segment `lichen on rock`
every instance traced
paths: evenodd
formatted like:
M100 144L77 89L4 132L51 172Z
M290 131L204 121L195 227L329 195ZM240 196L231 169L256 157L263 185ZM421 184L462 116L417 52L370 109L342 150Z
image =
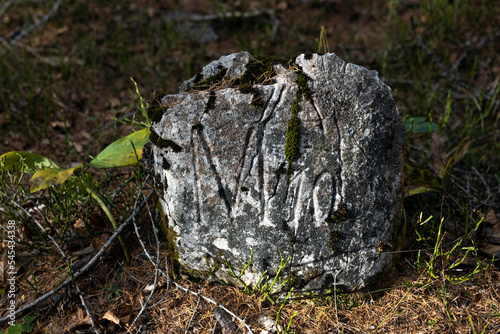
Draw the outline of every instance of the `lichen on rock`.
M155 109L151 132L154 149L155 172L162 185L159 201L168 221L169 243L176 255L180 271L192 275L240 283L226 274L224 263L231 263L238 272L246 265L252 253L252 260L241 279L248 284L256 284L262 274L276 272L282 258L290 258L290 264L279 274L293 278L294 291L304 294L320 294L339 284L353 290L382 284L377 278L390 276L394 267L395 253L378 251L382 245L392 245L394 252L399 249L404 236L401 219L402 195L401 182L405 129L394 103L390 88L381 82L376 72L345 62L333 54L301 56L291 59L268 57L253 57L246 51L222 57L204 67L201 73L182 84L180 94L166 96L159 105L165 110Z

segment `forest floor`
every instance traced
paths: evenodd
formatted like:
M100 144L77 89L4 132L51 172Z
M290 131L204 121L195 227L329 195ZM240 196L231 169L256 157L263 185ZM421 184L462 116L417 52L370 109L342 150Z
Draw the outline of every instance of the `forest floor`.
M147 176L144 165L91 172L93 185L120 225L132 216L140 203L147 203L134 220L141 233L130 227L122 233L132 261L126 265L121 245L115 242L86 274L63 283L90 260L115 231L96 199L54 187L30 194L30 175L2 172L0 186L0 331L9 328L10 288L14 292L17 312L9 333L85 333L97 328L107 333L226 333L215 317L221 314L213 302L224 306L238 318L229 319L245 333L249 327L255 333L277 329L282 333L500 333L500 272L497 258L500 254L500 112L498 94L500 87L500 2L472 0L460 1L274 0L262 1L238 0L133 1L6 1L0 7L0 153L27 151L43 155L65 168L88 162L113 141L145 126L140 97L148 104L156 95L176 93L180 84L200 72L203 66L221 56L244 50L254 55L271 54L286 57L327 49L345 60L375 71L392 88L398 108L407 126L405 169L407 240L396 267L396 277L390 289L358 295L340 293L320 299L286 302L260 292L246 293L236 287L161 275L162 261L170 255L164 243L156 244L152 221L157 221L153 197L144 202L140 190ZM15 257L9 258L9 221L15 222ZM16 282L9 281L9 259L14 262ZM322 26L329 44L318 42ZM147 182L142 194L151 194L151 182ZM32 306L34 301L52 292L49 298ZM431 132L420 127L435 124ZM156 259L150 262L146 250Z

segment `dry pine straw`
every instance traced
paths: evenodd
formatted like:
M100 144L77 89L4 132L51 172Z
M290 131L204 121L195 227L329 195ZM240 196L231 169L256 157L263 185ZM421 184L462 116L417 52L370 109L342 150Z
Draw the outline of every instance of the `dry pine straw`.
M493 317L490 313L494 311L490 303L500 307L500 287L498 271L490 270L481 278L477 278L464 284L456 285L438 280L427 284L425 279L408 266L394 284L397 288L389 290L378 300L369 300L356 307L349 310L340 304L336 313L332 302L329 306L317 306L311 303L292 303L285 306L280 317L280 325L286 325L293 314L297 312L292 324L298 333L341 333L343 328L343 333L471 333L471 321L479 334L486 325L487 332L496 333L500 330L500 316ZM198 301L198 297L172 287L168 294L153 312L152 319L158 332L173 333L182 333L187 330L191 333L212 333L215 327L219 327L212 312L214 305L202 300ZM249 296L240 292L236 288L214 284L198 284L182 281L182 285L196 292L203 291L204 295L226 306L252 327L254 333L260 333L262 326L258 321L259 317L265 315L274 320L280 306L262 303L262 298ZM442 294L444 287L446 291L447 313Z
M293 314L297 312L292 324L297 333L342 333L395 333L471 333L471 320L478 334L487 326L486 333L497 333L500 329L500 316L493 317L492 302L500 311L500 275L497 268L493 267L485 273L484 277L477 277L463 284L455 285L438 279L430 282L408 265L400 262L401 271L394 284L394 288L387 291L377 300L368 299L356 307L347 309L339 299L337 313L332 302L324 307L304 302L289 303L283 308L279 322L281 326L286 325ZM117 332L122 333L127 332L125 323L118 326L102 318L106 312L111 311L129 325L141 308L141 303L149 294L143 291L145 286L153 283L153 267L137 249L133 253L133 263L124 270L112 256L95 269L91 277L80 279L78 283L99 325L109 333ZM150 329L160 333L213 333L222 333L213 313L214 305L170 284L168 291L165 278L159 280L155 294L149 305L158 304L144 314L140 322ZM264 326L257 320L264 315L275 320L280 304L271 305L258 296L250 296L233 287L203 282L199 283L182 280L177 283L195 292L199 292L215 301L224 305L251 326L254 333L260 333ZM61 303L54 309L42 311L35 328L55 333L53 328L69 330L68 321L78 324L85 315L77 316L80 303L77 297L70 298L66 295ZM38 295L48 292L58 278L64 276L62 259L58 261L52 254L43 259L39 259L33 267L39 288ZM23 278L19 282L20 296L25 296L25 303L34 300L34 291ZM108 299L109 290L105 290L114 282L121 296ZM446 305L442 297L446 288ZM165 259L166 251L159 257ZM28 271L24 277L30 276Z

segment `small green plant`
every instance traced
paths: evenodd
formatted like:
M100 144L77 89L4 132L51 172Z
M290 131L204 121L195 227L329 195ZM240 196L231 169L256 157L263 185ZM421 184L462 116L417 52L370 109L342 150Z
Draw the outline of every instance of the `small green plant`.
M34 153L18 151L14 151L3 154L0 158L0 172L7 172L18 171L23 175L26 173L32 174L30 191L33 193L56 186L60 187L65 195L69 195L69 197L64 196L61 198L71 198L71 195L81 196L80 200L85 201L85 197L89 196L94 199L105 213L111 222L114 228L119 228L103 196L99 193L98 186L88 168L94 168L103 169L124 166L137 163L142 158L142 150L144 146L149 140L149 127L145 129L135 132L114 142L107 147L87 165L80 164L75 167L69 168L59 168L56 163L45 157ZM119 235L119 240L122 246L127 263L130 263L130 257L126 248L124 240Z
M316 42L317 52L321 54L327 53L331 52L329 50L328 40L326 30L324 26L321 26L320 34L319 39L316 39Z
M35 276L31 268L29 268L31 277L33 279L33 283L29 280L26 278L27 283L30 285L35 292L35 298L37 298L38 294L38 284Z
M8 328L6 332L0 332L0 334L17 334L28 333L32 331L34 325L33 324L34 321L38 315L38 314L34 316L28 315L24 316L23 321L24 319L24 324L16 324L12 325Z
M464 234L453 246L450 250L443 250L442 244L444 236L443 228L444 218L442 218L438 226L437 235L432 248L432 242L430 237L426 237L422 231L421 226L432 222L432 216L423 221L421 213L415 229L418 236L418 241L423 241L427 248L433 250L428 261L424 260L420 250L418 253L417 267L428 275L429 279L436 279L440 277L444 274L444 278L452 284L459 284L468 281L475 275L482 273L488 269L490 265L484 266L478 255L478 250L472 238L484 219L479 220L470 232L466 226ZM463 275L450 275L449 273L464 262L466 258L470 253L476 260L476 267L470 273ZM471 246L463 246L470 242Z
M280 331L278 327L278 323L281 312L287 301L291 295L293 288L291 288L286 297L281 304L276 316L275 325L276 330L278 334L292 334L297 333L293 330L291 330L291 326L294 318L297 314L297 312L296 312L291 316L287 325L284 329L283 331Z
M254 287L247 285L241 278L246 270L251 264L253 257L253 249L251 249L250 259L240 272L241 273L237 274L230 262L225 259L223 261L229 271L226 272L229 276L237 280L243 287L243 292L249 294L262 294L262 300L268 300L272 304L276 303L277 300L272 297L284 287L289 285L291 278L282 281L281 273L288 264L290 257L285 260L280 251L280 264L271 282L270 277L267 273L267 269L264 273L262 273Z
M489 311L490 316L495 317L496 317L500 318L500 307L492 302L490 302L492 310L494 310L491 312Z
M116 297L120 297L121 296L120 291L116 286L116 283L114 282L108 287L103 288L108 292L107 298L110 299L112 299Z
M243 286L243 292L247 294L256 295L260 295L262 300L267 300L272 304L278 303L279 298L273 297L285 287L290 286L293 278L282 280L281 274L283 270L289 263L290 257L285 260L280 251L280 264L271 282L270 276L267 274L267 270L263 273L262 273L254 287L247 285L241 278L246 270L251 264L253 257L253 249L251 249L250 259L240 272L241 273L237 274L230 262L224 259L223 261L227 268L226 274L235 279ZM291 330L291 327L293 320L297 313L294 313L291 317L283 332L278 329L278 323L281 312L291 295L293 290L293 286L288 292L285 298L281 301L279 309L276 316L275 324L278 334L291 334L296 332Z
M135 92L139 100L139 105L137 108L142 115L144 119L143 121L136 120L136 113L133 113L132 119L125 117L122 119L116 118L112 118L117 122L127 125L131 127L138 126L142 129L149 128L151 124L147 113L148 105L143 99L138 86L135 80L132 77L130 78L133 83L135 88ZM156 98L153 94L153 100Z
M89 172L89 168L105 169L125 166L138 163L141 158L144 145L149 142L150 126L145 104L139 91L136 83L132 78L140 103L139 109L146 121L137 122L135 116L131 119L124 119L130 126L139 125L142 129L119 139L108 146L87 164L81 163L74 167L66 168L60 168L57 164L46 157L29 152L11 151L0 156L0 171L2 178L6 175L19 186L14 190L15 194L24 189L19 185L25 174L32 174L30 192L34 193L48 189L51 199L67 216L72 214L75 202L86 202L91 198L97 202L115 229L119 227L112 213L111 208L118 209L107 199L99 191L100 186L96 181L93 174ZM122 246L126 262L130 264L130 257L123 238L119 236L119 240ZM67 226L63 223L54 215L55 219L59 224L63 236ZM6 182L1 182L3 193L5 195L12 191L6 188Z

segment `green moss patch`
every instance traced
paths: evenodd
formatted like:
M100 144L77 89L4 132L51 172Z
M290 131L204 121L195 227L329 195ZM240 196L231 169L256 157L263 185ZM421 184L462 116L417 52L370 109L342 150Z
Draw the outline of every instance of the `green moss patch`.
M290 182L294 170L293 167L293 163L299 154L300 140L300 120L298 117L300 110L300 103L303 96L310 101L312 93L307 84L310 79L302 70L297 70L297 82L298 88L297 95L291 110L292 115L287 124L288 126L286 135L285 152L285 158L289 165L288 172L288 181Z
M168 259L168 263L169 269L174 279L180 278L180 269L179 256L175 245L175 241L178 237L178 235L173 228L168 225L168 219L163 210L161 206L159 201L156 201L158 210L161 216L159 224L160 230L166 240L166 242L169 254Z
M307 100L311 100L312 96L312 93L307 83L310 79L301 69L297 73L298 77L297 82L299 89L297 97L299 100L303 95Z
M326 220L326 222L330 225L334 225L335 223L339 223L346 220L349 216L349 212L346 205L342 202L340 202L336 210L332 212Z
M192 89L200 91L209 89L215 84L222 82L227 72L227 68L222 67L224 66L219 65L218 67L218 71L213 75L205 79L201 80L197 83L196 80L200 78L199 76L195 76L195 83L192 88Z
M164 95L155 98L151 103L147 110L147 114L150 121L154 123L156 123L160 121L166 109L165 108L161 106L161 99L162 99Z
M215 92L214 91L210 91L210 93L208 101L205 107L204 113L209 113L209 111L213 110L215 106L216 96Z
M150 132L149 140L156 146L160 148L170 148L173 152L178 153L182 151L182 147L178 145L174 142L170 140L168 140L161 138L151 127Z
M285 156L286 160L290 165L294 162L299 152L300 134L299 130L300 126L300 121L297 115L293 115L287 123L288 127L286 135L285 152Z

